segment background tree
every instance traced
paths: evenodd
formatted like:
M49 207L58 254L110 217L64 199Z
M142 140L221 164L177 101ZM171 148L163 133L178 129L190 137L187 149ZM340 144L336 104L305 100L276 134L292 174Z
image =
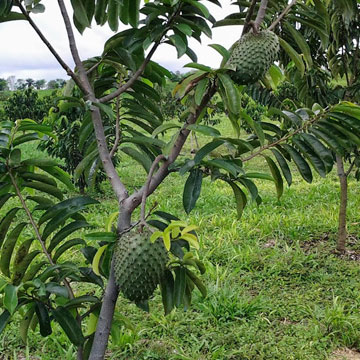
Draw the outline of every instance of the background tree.
M21 79L17 79L15 84L15 88L18 90L22 90L26 88L26 84L25 80Z
M0 91L3 91L8 90L8 85L6 80L4 79L0 79Z
M28 78L24 81L26 82L26 86L27 88L31 88L34 87L35 84L35 80L31 78Z
M34 83L36 89L39 90L44 88L46 84L46 80L42 79L40 80L35 81L35 85Z

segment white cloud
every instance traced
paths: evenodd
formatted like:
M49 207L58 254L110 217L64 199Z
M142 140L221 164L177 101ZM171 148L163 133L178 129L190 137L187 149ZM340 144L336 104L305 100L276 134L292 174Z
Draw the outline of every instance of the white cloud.
M26 78L30 77L36 79L44 78L48 80L56 78L66 78L66 74L27 22L23 21L0 23L0 78L6 78L14 74L18 78ZM42 0L46 8L45 14L34 15L33 19L64 60L73 68L73 62L69 49L65 30L56 1L52 0ZM207 45L213 43L218 43L228 48L240 37L241 27L222 27L213 29L213 38L209 40L206 36L202 36L202 45L194 39L190 40L190 46L198 55L198 61L213 67L218 67L221 60L221 56ZM104 42L114 34L107 26L101 27L95 25L92 29L86 29L83 36L76 32L76 37L80 54L83 59L101 54ZM153 59L172 71L181 70L182 66L191 61L186 55L178 60L175 49L167 45L161 45ZM235 6L230 7L230 0L223 0L223 9L207 2L208 7L215 18L220 19L237 10Z

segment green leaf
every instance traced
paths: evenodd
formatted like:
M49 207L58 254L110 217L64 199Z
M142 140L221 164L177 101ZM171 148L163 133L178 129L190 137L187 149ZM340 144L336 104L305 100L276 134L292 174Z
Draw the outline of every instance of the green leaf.
M46 211L41 217L39 221L39 225L56 216L59 212L69 211L73 214L83 209L85 206L93 204L98 204L99 202L87 196L81 196L65 200L53 206Z
M221 134L216 128L205 125L192 124L187 126L187 129L197 132L198 132L206 136L217 137L221 136Z
M4 240L8 230L17 213L20 209L21 208L14 208L10 210L9 210L5 216L3 218L0 223L0 248Z
M160 134L170 129L175 128L180 128L182 127L178 124L169 122L165 122L156 128L152 133L152 137L154 138Z
M117 237L116 233L110 231L108 232L97 232L86 234L85 237L86 239L91 241L114 242L116 241Z
M119 22L120 6L120 2L117 0L108 0L108 23L111 30L115 32L116 31L118 30Z
M287 151L295 163L301 175L304 179L306 182L311 183L312 181L312 174L311 170L309 166L302 156L301 156L299 152L289 145L287 144L282 144L283 148Z
M25 274L30 264L36 256L40 254L41 253L39 250L35 250L30 253L28 253L22 258L19 257L20 252L19 249L16 255L14 264L13 268L14 272L12 279L12 282L16 285L18 285ZM33 240L32 238L31 241ZM19 261L16 260L21 260Z
M165 270L164 276L163 277L160 282L162 299L165 315L167 315L171 312L174 307L174 279L172 274L170 270Z
M16 12L10 12L10 14L6 16L0 15L0 23L6 22L9 21L23 20L27 20L25 16L23 14Z
M63 199L63 193L56 187L51 185L45 184L41 182L35 181L33 181L29 182L27 181L22 184L23 188L24 187L32 188L49 194L61 200Z
M183 40L179 35L175 34L169 37L169 39L174 46L176 47L177 51L178 58L179 58L185 54L187 49L187 45L185 44Z
M245 111L240 111L240 114L243 119L245 119L246 123L253 129L259 140L261 145L264 145L265 139L265 135L260 124L252 119Z
M25 160L20 163L24 166L32 166L43 167L56 166L60 164L56 161L56 160L40 158L30 158Z
M190 4L195 7L196 7L201 11L205 18L209 18L210 14L208 9L201 3L195 0L184 0L184 2L186 2Z
M92 226L90 224L85 221L75 221L71 223L62 228L58 233L56 233L54 237L53 237L47 250L50 252L64 239L74 232L82 228L88 227Z
M278 200L279 200L283 193L283 180L281 176L280 172L274 161L269 157L268 156L264 156L265 159L269 167L276 186Z
M192 68L204 71L205 72L211 72L212 70L212 68L208 66L200 64L193 62L191 63L187 63L189 64L184 65L184 67Z
M206 298L207 296L207 291L205 286L202 282L193 272L188 269L186 269L186 274L196 286L199 290L203 297Z
M44 337L48 336L52 333L50 317L48 311L46 307L42 302L36 301L35 310L39 322L40 328L40 334Z
M218 77L221 83L224 88L227 100L229 105L229 109L234 115L238 115L240 111L241 106L239 93L229 75L220 73L218 73Z
M305 66L303 61L300 55L294 50L292 46L285 41L285 40L279 37L279 41L281 46L295 64L301 75L301 77L303 77L305 72Z
M35 313L35 307L33 302L21 320L19 328L20 336L24 344L27 344L27 336L29 327Z
M302 52L308 68L311 68L313 65L310 48L302 34L297 30L296 30L294 26L289 24L286 20L283 23L285 28L291 35L294 39L298 46Z
M8 194L1 195L0 198L0 210L4 204L13 196L13 194L7 193ZM0 245L1 247L1 243L0 241Z
M208 46L212 48L218 52L223 58L222 62L225 63L227 62L230 57L230 53L226 48L221 45L217 44L209 44Z
M184 294L185 294L186 278L186 269L182 267L176 267L174 270L175 274L174 291L174 302L176 307L180 307L183 302Z
M295 144L299 150L300 150L304 157L308 159L308 160L321 177L325 177L326 175L326 168L324 162L313 152L312 148L303 141L301 140L300 136L294 136L292 139L293 144Z
M81 160L79 164L77 166L74 172L74 177L75 181L79 180L80 177L83 172L91 166L96 158L99 156L98 150L97 148L91 152Z
M206 92L208 84L209 84L209 79L207 78L205 78L201 80L196 87L195 93L195 97L194 97L196 105L200 105Z
M95 304L99 302L99 299L96 297L95 296L83 295L84 296L79 296L68 301L64 306L68 309L75 308L83 306L84 303L91 303Z
M139 23L139 16L140 0L127 0L128 4L128 14L129 22L132 27L137 28Z
M56 262L63 253L67 250L77 245L86 245L85 241L84 240L79 238L75 238L66 242L58 248L53 257L54 262Z
M11 315L8 310L4 310L0 316L0 335L1 335L6 326L9 322L11 317ZM1 21L1 16L0 18L0 23Z
M73 190L75 189L71 181L71 177L65 171L60 168L56 166L39 166L39 168L51 175L55 178L61 182L66 185L69 190Z
M201 170L197 168L190 171L190 174L186 182L184 187L183 198L183 205L186 213L189 214L194 207L200 195L203 175Z
M68 309L64 307L60 306L51 311L54 318L59 324L62 328L69 339L75 346L80 346L84 343L85 339L82 333L82 331L77 322Z
M324 163L326 167L327 172L330 172L333 166L334 161L333 158L331 151L324 146L317 138L309 134L305 133L304 133L299 136L313 149L313 150L317 155Z
M100 109L104 114L108 116L110 120L114 120L115 119L115 115L113 110L111 106L106 104L104 104L97 102L92 103L92 104Z
M17 288L13 285L11 284L7 284L4 291L4 298L3 302L4 304L4 308L9 311L10 315L12 315L15 311L18 304Z
M23 223L18 224L11 232L8 236L1 249L0 266L0 268L2 272L5 276L10 277L10 269L9 267L14 248L18 239L19 236L22 231L27 224L27 223L23 222Z
M235 198L237 207L237 211L238 219L240 219L242 215L244 209L247 203L247 199L245 194L240 188L240 187L233 182L231 181L227 181L227 183L231 186L234 193Z
M272 153L274 154L277 161L287 182L290 187L292 183L292 175L289 167L286 161L280 152L275 149L271 149Z
M97 251L93 259L92 266L92 268L94 272L96 275L100 275L99 264L100 266L100 260L105 250L107 249L108 245L103 245L105 246L100 247Z
M71 2L74 12L74 19L76 19L78 23L82 25L82 27L90 27L91 24L90 24L87 13L86 9L82 0L71 0ZM78 31L82 32L81 30Z
M142 165L146 172L147 173L149 172L152 164L152 161L148 155L135 149L131 147L121 147L120 150L122 151Z
M220 146L224 144L224 140L216 139L202 147L196 154L194 158L194 160L195 164L199 164L205 156L206 156L214 150Z
M41 174L29 172L23 172L25 173L21 173L20 176L27 181L28 180L32 180L41 182L52 186L56 187L57 185L56 181L51 178L48 177L48 176Z
M54 294L60 297L68 298L69 297L69 293L65 286L62 286L57 283L53 282L46 283L45 290L49 293Z
M188 36L191 36L193 31L191 27L190 26L186 24L181 23L179 24L175 24L175 29L176 27L179 31Z

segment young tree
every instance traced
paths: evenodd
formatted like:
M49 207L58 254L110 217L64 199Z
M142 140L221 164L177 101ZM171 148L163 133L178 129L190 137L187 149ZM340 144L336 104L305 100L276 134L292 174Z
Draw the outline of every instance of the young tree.
M1 20L26 19L84 96L77 105L87 110L87 121L83 123L81 136L88 141L88 149L92 149L81 165L83 171L96 168L101 163L112 186L119 208L117 227L118 244L128 241L128 235L135 226L139 226L141 235L136 235L137 241L149 232L146 217L146 200L172 172L189 173L184 190L183 203L187 214L192 210L200 193L202 178L207 176L224 181L234 190L239 217L248 200L242 188L246 188L256 202L262 201L252 180L256 174L247 175L241 165L256 156L263 155L268 163L272 176L257 175L274 180L279 198L283 191L283 182L281 174L274 161L265 152L270 149L280 164L285 178L290 181L289 169L283 158L293 159L306 180L312 181L311 168L295 147L288 144L279 145L294 136L304 133L319 123L329 123L334 113L348 114L360 110L353 105L341 105L327 108L321 112L300 110L294 115L289 115L287 120L294 123L291 133L284 133L281 128L265 124L271 135L242 112L239 93L243 85L260 80L276 57L278 44L276 35L269 31L260 31L264 18L271 23L267 30L272 30L284 19L296 2L263 0L259 2L254 0L246 6L239 2L240 14L224 19L222 24L244 24L244 41L234 44L231 54L219 44L212 46L224 56L223 66L215 70L197 63L196 55L188 46L188 37L199 39L203 33L209 36L212 32L208 24L216 22L203 3L195 0L172 0L150 1L140 8L140 1L113 1L97 0L72 2L75 17L71 23L64 0L57 0L67 33L71 52L76 66L74 71L66 64L33 21L32 14L44 10L39 1L13 1L21 13L12 10L12 1L6 0L5 12L0 14ZM160 98L152 84L163 84L166 77L172 77L169 72L150 59L163 42L175 47L179 56L188 55L194 63L187 65L197 70L176 87L176 92L183 100L187 107L181 117L184 122L182 126L162 122L164 117L155 104ZM119 288L116 284L114 270L116 257L113 257L89 359L103 359L106 349ZM116 32L120 21L130 25L129 29L116 34L106 42L102 55L82 62L76 44L73 25L81 32L91 25L93 17L99 25L107 23ZM236 136L224 139L214 128L200 124L212 98L216 93L220 94L226 111L236 134L240 130L239 118L243 118L254 132L252 139L244 140ZM148 173L147 180L141 188L130 194L114 165L113 158L119 149L143 164ZM198 151L194 158L185 161L178 156L192 130L205 133L214 138ZM183 267L176 269L175 285L183 284L176 293L176 303L189 302L184 281L192 276ZM316 142L318 151L308 151L314 167L320 171L327 164L326 172L330 166L328 153ZM155 232L153 240L161 235L168 250L172 248L171 236L177 238L180 234L190 242L195 242L178 224L174 231ZM116 130L115 140L111 150L108 145L104 117L110 117ZM297 20L308 21L308 13L322 13L317 7L301 1L302 7L307 11L296 11ZM166 284L174 288L174 278L167 272L169 282L165 284L165 306L169 312L175 304L172 292L166 292ZM280 39L281 46L301 70L303 66L293 48L284 40ZM232 150L224 156L214 159L208 159L207 154L225 144ZM176 129L169 143L165 143L157 136L170 128ZM19 164L19 152L15 151L5 166L15 172L12 163ZM78 358L83 358L82 346L86 339L77 337L74 343L79 347ZM132 224L133 211L141 205L141 219ZM60 310L55 309L52 314L61 323ZM142 298L138 305L147 308L147 301ZM17 182L10 176L13 185L19 195ZM37 308L37 317L41 318L43 308ZM96 260L102 255L103 247L98 250ZM208 0L214 4L221 5L218 0ZM140 12L145 16L144 20L139 22ZM196 278L190 278L195 283L200 284ZM38 239L42 243L42 236L39 232ZM321 157L322 168L317 161ZM75 99L69 97L68 104ZM125 143L134 147L124 147Z

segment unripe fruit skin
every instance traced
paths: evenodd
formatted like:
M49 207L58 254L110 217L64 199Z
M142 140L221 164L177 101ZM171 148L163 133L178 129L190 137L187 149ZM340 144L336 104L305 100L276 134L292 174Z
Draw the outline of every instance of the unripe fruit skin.
M152 296L164 273L168 260L168 253L165 248L161 238L152 243L150 241L151 231L145 227L141 234L137 229L133 229L129 232L124 234L117 242L114 252L114 270L116 283L123 294L125 298L135 302L139 302L147 300Z
M277 35L270 31L265 30L256 34L252 32L245 34L237 43L234 47L230 57L227 63L227 67L235 71L231 75L233 79L236 83L246 85L254 83L264 76L278 56L279 48L279 41Z

